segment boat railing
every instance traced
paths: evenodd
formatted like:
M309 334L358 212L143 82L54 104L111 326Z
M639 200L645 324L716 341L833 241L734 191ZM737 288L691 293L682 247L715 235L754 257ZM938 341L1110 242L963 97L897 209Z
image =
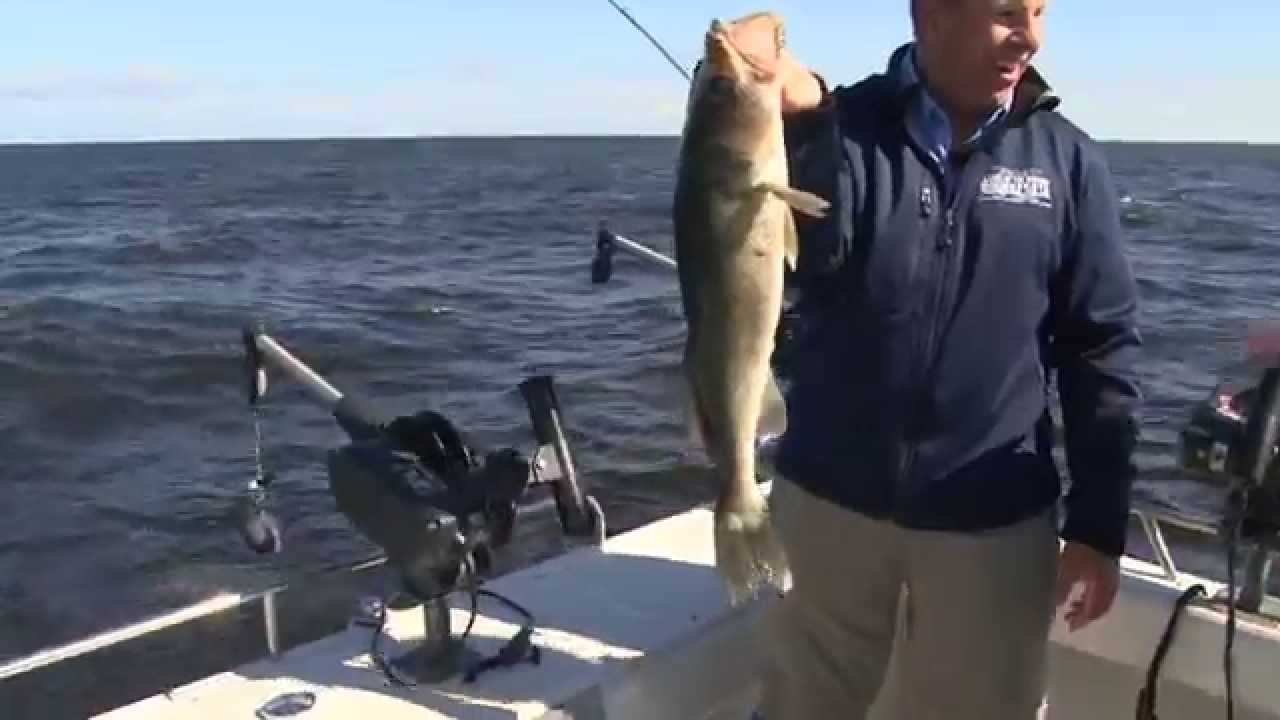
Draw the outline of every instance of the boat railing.
M281 611L277 598L290 587L289 583L278 583L261 590L242 593L222 593L205 600L59 646L48 648L0 665L0 681L39 670L46 667L217 614L240 608L255 602L261 603L263 644L268 654L276 657L281 651L280 637ZM1166 578L1171 583L1180 584L1185 577L1177 567L1162 528L1168 526L1216 537L1221 532L1213 522L1160 509L1139 507L1130 511L1136 516ZM1265 595L1265 560L1270 558L1264 548L1253 553L1261 558L1246 563L1247 575L1241 585L1240 604L1244 609L1256 611L1261 598ZM377 555L352 563L333 565L308 573L294 580L294 585L340 574L351 574L373 569L385 563L385 557Z
M279 594L287 590L289 585L285 583L276 583L264 589L244 593L225 592L180 608L156 614L148 618L99 633L62 645L45 649L0 665L0 681L32 672L51 665L76 658L190 622L242 607L261 601L265 646L270 654L278 654L280 650L279 631L280 610L276 600ZM329 566L307 574L305 579L314 579L347 573L355 573L375 568L386 563L385 556L374 556L357 562Z
M263 642L268 654L275 657L281 653L280 631L282 618L278 597L290 588L339 576L355 574L375 569L386 564L387 557L379 552L354 562L330 564L299 575L289 582L278 582L260 590L244 592L225 592L183 607L156 614L147 618L61 645L49 648L0 664L0 681L30 673L40 669L212 616L244 607L253 603L261 603ZM545 497L520 506L521 517L543 516L557 511L554 497ZM598 545L604 538L588 538L589 543Z

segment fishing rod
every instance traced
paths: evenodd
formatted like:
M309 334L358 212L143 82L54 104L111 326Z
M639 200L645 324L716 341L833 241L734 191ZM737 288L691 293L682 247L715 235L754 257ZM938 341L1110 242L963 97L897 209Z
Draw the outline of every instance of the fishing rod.
M674 58L658 40L650 33L623 7L613 0L607 0L612 7L616 10L634 26L638 31L642 33L679 73L688 81L693 82L690 73L681 65Z
M592 264L592 281L598 284L607 282L612 275L612 260L615 250L619 248L642 259L664 268L676 270L677 262L672 258L629 239L610 232L602 222L597 233L596 251ZM614 0L606 0L610 5L636 28L667 60L688 82L693 82L690 73L676 61L669 51L624 8Z

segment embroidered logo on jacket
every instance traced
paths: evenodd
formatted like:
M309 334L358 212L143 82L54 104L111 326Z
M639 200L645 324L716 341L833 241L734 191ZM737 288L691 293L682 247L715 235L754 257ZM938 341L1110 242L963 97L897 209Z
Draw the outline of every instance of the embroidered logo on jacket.
M1031 205L1048 208L1052 207L1051 180L1035 169L1019 170L997 165L981 182L979 200L984 201L994 201L1015 204Z

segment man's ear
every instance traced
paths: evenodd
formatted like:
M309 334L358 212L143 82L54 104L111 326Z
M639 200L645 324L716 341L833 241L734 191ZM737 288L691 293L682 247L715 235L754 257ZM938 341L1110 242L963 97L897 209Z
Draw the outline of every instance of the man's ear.
M924 20L926 16L925 0L910 0L910 15L917 37L923 27Z
M940 23L944 24L949 21L947 11L972 0L911 0L911 16L916 38L936 33Z

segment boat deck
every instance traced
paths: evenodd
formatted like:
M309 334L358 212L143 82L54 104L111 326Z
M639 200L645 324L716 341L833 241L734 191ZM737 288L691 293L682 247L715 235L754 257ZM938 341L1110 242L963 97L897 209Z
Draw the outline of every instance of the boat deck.
M368 717L390 720L401 718L515 719L548 717L547 712L574 702L580 719L586 705L604 703L602 694L593 698L590 690L616 677L623 665L656 650L670 648L729 613L721 581L713 566L708 512L696 509L607 540L602 548L584 547L485 585L532 610L535 620L534 644L541 649L541 662L493 670L466 686L457 678L439 685L404 688L391 685L369 656L372 629L354 624L346 631L101 715L111 720L253 717L256 709L284 692L309 691L317 696L314 707L299 716L311 720ZM484 597L467 645L485 656L495 653L520 627L520 617L497 601ZM396 641L420 638L423 625L421 609L389 611L381 651L394 658L405 648ZM462 595L451 599L455 632L465 627L470 614L469 600Z

